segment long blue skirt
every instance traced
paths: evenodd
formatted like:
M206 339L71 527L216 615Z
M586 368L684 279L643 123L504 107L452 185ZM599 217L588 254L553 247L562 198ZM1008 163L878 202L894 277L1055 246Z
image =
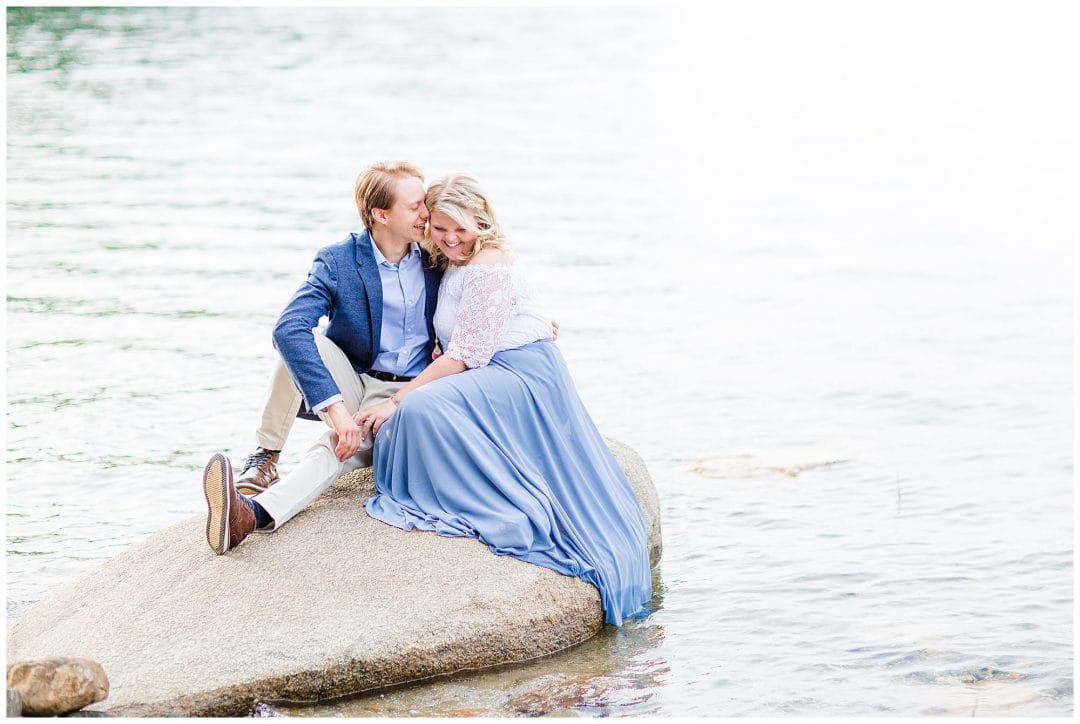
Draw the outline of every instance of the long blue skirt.
M599 589L607 623L620 625L625 617L645 614L651 597L651 578L644 521L634 491L581 402L560 352L552 342L543 341L495 354L487 366L433 381L410 394L378 433L374 448L375 495L364 504L370 516L405 530L432 530L441 535L479 538L497 555L509 555L589 582Z

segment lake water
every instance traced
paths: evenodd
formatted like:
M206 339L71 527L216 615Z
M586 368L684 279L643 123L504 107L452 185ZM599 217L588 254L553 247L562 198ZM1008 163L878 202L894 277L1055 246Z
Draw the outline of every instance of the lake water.
M1071 715L1073 708L1072 129L1077 126L1067 22L1047 3L1016 13L959 5L871 10L859 4L766 4L680 12L640 9L125 8L7 9L7 327L6 590L9 621L46 593L175 521L203 511L199 473L212 451L247 455L273 359L270 329L319 248L358 228L351 197L354 175L373 159L409 158L431 178L462 169L483 180L520 256L544 289L578 388L602 431L635 447L646 460L661 497L665 544L652 615L539 662L428 682L318 707L265 706L259 714L311 715ZM283 457L287 468L322 430L300 421Z

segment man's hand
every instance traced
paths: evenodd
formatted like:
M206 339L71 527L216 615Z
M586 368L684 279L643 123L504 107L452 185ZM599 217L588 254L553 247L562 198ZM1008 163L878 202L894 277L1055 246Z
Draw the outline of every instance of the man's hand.
M356 413L353 418L360 428L360 440L366 440L369 433L373 439L384 422L392 416L397 409L396 405L388 399L382 402L369 406Z
M551 321L552 329L552 340L553 342L557 341L559 327L558 323L555 319Z
M361 440L361 430L347 410L343 402L339 401L330 406L325 413L336 436L335 453L340 461L344 461L356 454Z

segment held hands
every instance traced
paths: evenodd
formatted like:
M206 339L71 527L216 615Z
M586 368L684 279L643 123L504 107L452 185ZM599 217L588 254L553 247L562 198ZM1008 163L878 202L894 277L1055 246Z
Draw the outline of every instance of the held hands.
M360 434L360 440L366 440L369 433L374 439L383 423L393 415L398 406L388 399L367 407L356 413L353 417L354 422L359 426Z
M361 430L342 402L336 402L325 410L328 420L335 434L336 439L334 451L339 461L345 461L356 453L362 439Z
M336 402L328 408L325 413L335 434L334 451L339 460L344 461L356 454L361 442L366 440L369 434L373 439L381 426L396 410L396 405L389 400L369 406L350 416L343 402Z

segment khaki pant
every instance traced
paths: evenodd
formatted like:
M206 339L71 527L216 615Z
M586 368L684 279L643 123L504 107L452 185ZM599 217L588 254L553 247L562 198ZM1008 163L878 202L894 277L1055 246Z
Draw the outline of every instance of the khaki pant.
M373 441L371 437L362 442L356 454L342 463L333 451L337 436L329 429L307 451L293 470L264 492L254 497L274 520L276 529L312 502L340 476L355 469L371 465ZM386 382L365 374L358 375L341 349L317 330L314 336L320 356L342 394L344 404L350 413L389 398L405 384L400 382ZM272 374L270 392L256 436L259 445L265 449L282 450L303 399L280 357ZM319 412L319 417L327 422L325 415Z

